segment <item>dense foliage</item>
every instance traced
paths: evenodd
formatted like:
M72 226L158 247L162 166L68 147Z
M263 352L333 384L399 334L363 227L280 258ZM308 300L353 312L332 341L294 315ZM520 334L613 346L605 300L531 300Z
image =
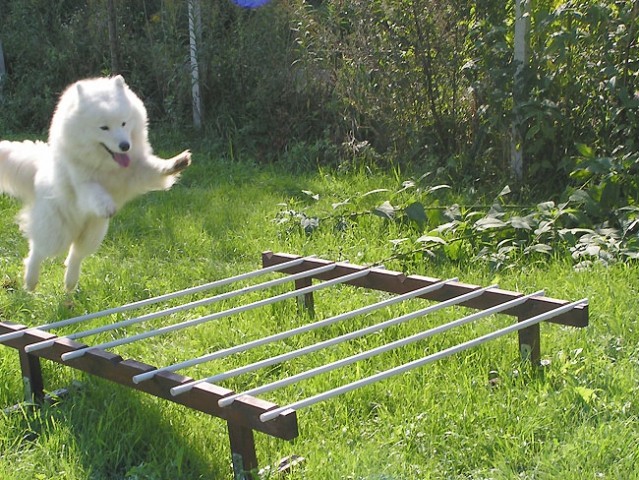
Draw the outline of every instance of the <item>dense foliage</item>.
M408 270L424 264L448 264L463 265L469 262L487 264L494 271L523 268L535 264L545 264L551 258L571 258L576 270L588 269L595 264L609 265L639 259L639 244L636 232L639 227L639 208L629 206L615 210L616 222L606 222L593 225L587 211L600 208L585 192L578 190L565 201L545 201L530 205L513 204L511 187L505 186L496 197L486 203L464 204L467 198L461 198L445 184L434 184L427 174L420 178L405 180L394 188L376 188L364 193L347 192L348 198L341 195L324 198L324 194L307 190L283 204L274 221L287 236L303 233L309 238L330 233L342 239L345 244L375 223L392 247L392 254L375 260L378 265L397 260Z
M638 155L639 9L637 2L603 1L541 1L533 3L529 66L525 69L526 97L515 113L513 109L513 2L428 0L274 0L261 9L245 10L228 1L201 2L202 39L199 50L206 136L225 143L231 155L247 154L258 161L278 159L300 169L316 165L347 166L354 162L419 165L420 169L436 171L446 180L462 186L477 182L493 186L508 170L511 124L514 113L524 119L527 129L523 147L527 163L528 184L543 195L577 189L586 190L591 201L598 204L597 221L609 220L611 210L634 203L639 187L634 177ZM3 5L0 33L9 70L2 89L0 128L5 132L43 131L58 94L70 81L86 76L111 73L107 4L96 0L7 0ZM118 44L121 70L135 90L142 93L154 120L182 129L190 124L190 80L188 13L186 0L144 0L140 2L116 2Z

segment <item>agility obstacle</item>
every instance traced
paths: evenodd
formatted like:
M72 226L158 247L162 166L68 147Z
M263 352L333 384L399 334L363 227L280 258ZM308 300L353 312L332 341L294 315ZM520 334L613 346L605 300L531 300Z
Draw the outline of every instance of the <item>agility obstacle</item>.
M235 479L252 479L258 465L254 439L255 430L287 441L299 436L297 411L345 393L406 372L517 331L522 359L538 364L540 360L540 323L545 321L580 328L588 325L588 300L584 299L573 302L545 297L543 290L527 294L499 289L496 285L485 287L461 283L456 278L444 280L331 261L318 258L266 252L262 254L262 268L202 285L81 316L32 327L0 321L0 343L18 350L27 401L42 402L45 388L39 359L47 359L220 418L227 422ZM125 359L107 349L174 332L290 299L296 299L309 310L314 311L314 292L339 285L347 285L389 293L394 295L370 305L316 321L314 315L303 325L167 366L156 367L134 359ZM497 313L516 317L515 323L410 362L282 406L257 397L263 394L431 337ZM240 392L235 392L220 385L224 380L277 364L419 318L455 305L476 309L474 313L306 371ZM431 301L427 306L408 313L313 344L204 378L189 378L176 372L341 322L396 304L406 304L417 298ZM290 282L294 285L290 291L198 317L95 345L85 345L75 340L114 330L206 306L253 292L263 291ZM277 278L164 309L64 335L57 336L49 331L103 317L122 314L141 308L255 279L270 273Z

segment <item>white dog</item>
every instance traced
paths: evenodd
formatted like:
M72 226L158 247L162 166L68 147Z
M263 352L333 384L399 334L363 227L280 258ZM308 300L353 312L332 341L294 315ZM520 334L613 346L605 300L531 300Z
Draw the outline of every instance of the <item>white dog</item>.
M29 253L25 261L25 288L33 291L38 281L43 259L69 252L66 261L65 286L70 292L77 285L82 260L97 250L107 231L109 220L124 204L137 196L153 190L169 189L175 182L180 172L190 165L191 155L188 150L168 160L154 156L147 136L147 113L142 101L130 90L121 76L82 80L70 85L61 96L51 121L48 143L0 141L0 191L16 197L25 203L19 218L20 227L29 241Z

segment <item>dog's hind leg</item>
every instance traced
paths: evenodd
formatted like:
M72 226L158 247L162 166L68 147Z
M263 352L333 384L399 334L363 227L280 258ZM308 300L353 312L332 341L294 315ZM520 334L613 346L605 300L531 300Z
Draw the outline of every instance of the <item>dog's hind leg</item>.
M85 227L79 236L72 243L65 263L66 267L65 278L64 280L67 291L74 290L78 282L83 259L97 250L105 236L108 228L108 219L102 218L94 217L87 221Z
M30 242L30 249L28 257L24 261L25 270L24 279L25 288L29 291L34 291L39 279L42 261L48 256L41 254L35 246L33 242Z
M61 226L55 214L55 210L51 208L49 204L39 203L30 208L24 208L19 217L20 227L29 239L29 253L24 262L25 269L24 276L24 282L26 290L33 291L38 283L42 262L47 258L52 257L67 249L70 242L70 237Z

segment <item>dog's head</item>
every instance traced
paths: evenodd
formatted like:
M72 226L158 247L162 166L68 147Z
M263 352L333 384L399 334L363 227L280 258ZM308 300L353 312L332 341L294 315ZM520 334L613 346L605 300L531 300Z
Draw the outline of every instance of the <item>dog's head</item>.
M52 120L50 142L65 142L65 146L69 142L78 148L78 153L84 156L83 160L91 163L96 162L112 161L124 168L129 166L134 152L146 143L146 111L142 102L127 86L122 76L118 76L111 78L100 78L84 80L74 83L62 96Z

